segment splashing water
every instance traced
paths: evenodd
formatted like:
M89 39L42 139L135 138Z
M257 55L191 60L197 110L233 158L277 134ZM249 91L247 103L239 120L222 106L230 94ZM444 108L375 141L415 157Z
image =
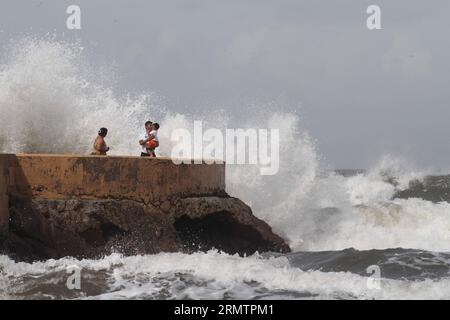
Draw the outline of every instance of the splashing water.
M202 120L206 126L223 130L227 128L280 128L280 171L275 176L261 176L258 166L227 165L227 186L229 194L237 196L251 205L256 215L270 224L275 231L287 239L294 250L338 250L349 247L364 249L399 247L410 247L431 250L448 250L450 241L449 203L433 203L420 199L391 199L396 191L406 188L410 179L422 177L425 173L406 165L404 161L387 156L374 168L366 173L346 178L323 170L313 138L301 127L301 119L295 114L276 112L269 114L263 110L246 118L223 110L199 114L182 114L169 110L155 93L145 93L135 96L116 94L113 86L106 79L114 79L114 74L89 64L82 47L76 43L68 43L49 38L25 38L15 41L5 49L0 66L0 152L16 152L69 153L87 154L98 129L104 125L110 130L107 139L112 155L138 155L137 138L143 129L143 122L148 119L156 120L161 123L160 136L161 143L160 154L169 156L172 146L171 133L174 129L185 128L192 130L194 120ZM385 177L397 177L394 184Z
M16 263L4 256L0 256L0 271L4 285L0 285L0 298L55 299L67 298L78 299L254 299L415 299L419 297L426 299L450 298L449 281L447 277L436 281L430 279L414 282L397 279L382 279L379 290L374 290L367 286L367 277L355 273L341 272L304 271L291 262L289 257L264 257L257 255L244 258L211 251L205 253L184 254L180 253L162 253L154 255L124 257L115 253L100 260L79 260L68 258L32 263ZM81 290L69 290L66 286L67 270L76 264L82 271Z
M0 68L0 111L2 115L0 122L2 130L0 134L1 152L87 153L98 130L102 126L108 127L111 133L108 139L114 147L111 153L135 153L139 149L130 142L135 140L142 126L140 119L155 115L162 110L154 105L157 98L152 94L144 94L137 97L116 97L111 89L96 82L95 78L99 76L99 72L86 63L82 54L83 50L79 45L60 42L49 39L24 38L8 48Z

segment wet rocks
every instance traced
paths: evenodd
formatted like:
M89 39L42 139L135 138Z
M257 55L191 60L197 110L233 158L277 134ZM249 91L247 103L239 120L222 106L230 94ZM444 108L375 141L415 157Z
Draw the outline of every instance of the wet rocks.
M71 256L82 258L92 258L115 252L120 252L127 255L146 254L181 251L186 252L201 250L205 251L214 248L232 254L249 255L259 251L289 252L289 248L283 240L272 232L271 228L263 221L253 216L250 208L237 198L222 197L194 197L165 200L159 206L131 200L101 199L90 200L82 199L13 199L10 209L10 220L9 237L3 244L4 249L21 259L30 260L56 258Z

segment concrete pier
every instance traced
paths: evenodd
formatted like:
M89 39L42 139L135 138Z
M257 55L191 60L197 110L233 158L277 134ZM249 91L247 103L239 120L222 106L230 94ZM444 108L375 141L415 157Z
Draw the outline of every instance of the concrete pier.
M250 208L238 199L228 196L225 190L225 164L174 164L171 159L158 158L29 154L0 154L0 245L6 250L31 259L56 258L69 255L79 257L92 257L119 249L126 254L142 254L166 251L206 250L216 248L230 253L251 254L257 251L290 251L288 247L281 238L274 234L265 222L253 216Z
M176 165L170 159L161 158L119 157L55 155L36 155L20 154L16 155L0 155L0 166L6 167L5 172L9 171L9 193L21 197L37 197L47 199L54 199L75 197L81 199L103 199L107 198L137 200L146 203L176 196L209 195L225 191L225 166L221 164L202 165L186 164Z
M225 168L224 164L200 165L188 164L176 165L169 159L163 158L117 157L32 154L0 154L0 232L6 233L9 218L8 205L9 195L19 198L60 199L125 199L138 201L147 204L152 202L163 203L173 197L205 196L225 192Z

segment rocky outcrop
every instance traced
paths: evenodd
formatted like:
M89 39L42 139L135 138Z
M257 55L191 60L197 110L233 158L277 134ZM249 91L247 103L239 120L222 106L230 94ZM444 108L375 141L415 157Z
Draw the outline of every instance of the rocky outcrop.
M180 199L171 204L156 206L135 201L107 199L95 200L79 200L75 199L65 200L34 199L30 201L19 199L13 199L10 209L10 224L9 237L4 243L4 247L17 258L29 260L55 258L66 256L73 256L81 258L92 258L115 252L119 252L129 255L182 251L182 252L205 251L213 248L232 254L249 255L259 251L289 252L289 248L280 237L276 236L266 223L252 215L251 209L238 199L230 197L196 197Z
M130 255L164 252L208 250L213 248L233 254L247 255L265 251L286 252L290 249L279 236L275 235L267 224L253 215L251 209L239 199L228 196L225 191L225 169L223 164L207 165L174 164L170 159L158 159L131 157L90 157L43 155L0 155L0 177L4 183L0 189L3 193L2 227L4 231L0 233L0 248L19 259L32 260L73 256L81 258L98 257L115 251Z

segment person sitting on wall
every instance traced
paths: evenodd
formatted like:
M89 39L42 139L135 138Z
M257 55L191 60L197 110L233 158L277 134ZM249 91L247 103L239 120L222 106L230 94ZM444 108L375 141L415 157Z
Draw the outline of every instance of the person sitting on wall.
M98 135L93 145L93 150L91 154L92 155L107 155L107 153L110 149L109 146L108 148L104 139L108 133L108 129L106 128L102 128L98 131Z
M153 139L153 135L151 133L153 130L153 125L152 121L148 121L146 122L145 123L145 129L146 131L141 135L139 139L139 143L141 148L141 157L148 157L152 156L147 149L147 143Z

